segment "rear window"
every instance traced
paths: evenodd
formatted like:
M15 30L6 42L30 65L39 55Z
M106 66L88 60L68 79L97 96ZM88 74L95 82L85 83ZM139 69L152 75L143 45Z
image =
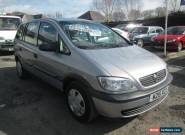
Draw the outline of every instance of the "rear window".
M185 28L183 27L169 27L167 30L167 34L176 35L180 35L185 33Z

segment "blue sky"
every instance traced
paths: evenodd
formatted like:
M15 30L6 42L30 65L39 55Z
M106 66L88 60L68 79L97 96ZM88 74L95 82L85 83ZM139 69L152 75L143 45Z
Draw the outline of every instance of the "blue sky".
M23 11L29 13L54 13L57 11L62 12L65 18L66 17L77 17L83 13L91 9L92 0L0 0L0 7L1 11L2 9L6 12L19 11ZM160 1L162 0L143 0L144 2L144 9L151 9L161 5Z

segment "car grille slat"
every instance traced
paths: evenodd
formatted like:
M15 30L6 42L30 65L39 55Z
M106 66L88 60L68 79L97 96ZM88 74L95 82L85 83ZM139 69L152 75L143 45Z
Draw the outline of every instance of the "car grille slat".
M123 116L124 117L128 117L133 116L137 114L139 114L154 107L154 106L158 105L161 101L165 99L166 95L157 100L150 103L144 105L137 108L132 109L128 110L125 110L121 112Z
M150 75L140 78L139 80L142 85L142 86L147 87L154 85L162 81L162 79L163 81L166 76L166 70L164 69L160 71Z

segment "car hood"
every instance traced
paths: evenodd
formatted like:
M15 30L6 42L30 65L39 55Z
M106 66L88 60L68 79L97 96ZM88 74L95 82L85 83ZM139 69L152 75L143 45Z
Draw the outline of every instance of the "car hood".
M8 40L13 40L15 37L17 31L15 30L0 30L0 37L4 38L5 40L10 39Z
M167 39L169 40L181 38L183 36L181 35L167 35ZM164 40L165 39L165 35L163 34L157 36L156 35L155 40Z
M131 46L119 48L106 49L92 50L83 50L83 52L90 61L95 62L93 63L97 65L97 67L100 67L100 70L106 70L109 74L110 76L125 77L131 78L134 79L139 79L139 78L147 75L152 74L166 68L166 65L164 61L157 56L151 53L146 50L141 48L134 45L135 46Z

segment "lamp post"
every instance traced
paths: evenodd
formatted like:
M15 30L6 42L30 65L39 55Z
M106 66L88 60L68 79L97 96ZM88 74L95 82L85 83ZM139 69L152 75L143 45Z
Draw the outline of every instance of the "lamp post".
M167 33L168 19L168 2L169 4L168 0L165 0L166 7L166 11L165 24L165 36L164 49L164 56L167 57Z

